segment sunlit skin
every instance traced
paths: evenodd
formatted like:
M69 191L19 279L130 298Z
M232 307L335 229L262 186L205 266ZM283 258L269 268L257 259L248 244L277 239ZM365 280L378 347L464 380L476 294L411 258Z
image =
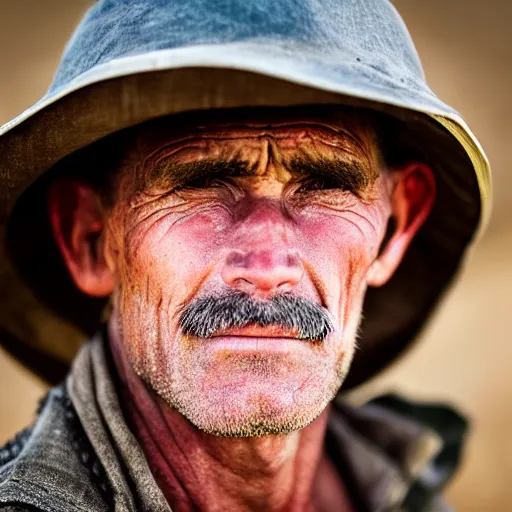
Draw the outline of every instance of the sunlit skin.
M335 108L304 112L299 109L267 112L265 117L235 114L162 120L144 125L135 135L116 182L113 206L103 206L91 186L68 179L59 180L50 191L49 208L56 239L76 285L86 294L113 298L109 330L114 359L123 385L122 396L132 427L146 454L155 477L174 510L351 510L346 491L322 449L330 402L343 382L353 357L366 287L383 285L392 275L414 235L429 214L436 190L431 169L415 161L392 170L384 167L371 117ZM196 298L238 289L261 301L282 293L303 297L327 309L336 328L324 341L298 340L292 329L252 326L221 332L207 339L182 334L178 320L184 307ZM396 229L383 248L382 243L391 216Z

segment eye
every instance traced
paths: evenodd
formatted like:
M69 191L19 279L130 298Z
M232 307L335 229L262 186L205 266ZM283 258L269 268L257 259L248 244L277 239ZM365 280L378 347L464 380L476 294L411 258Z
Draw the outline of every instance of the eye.
M340 184L337 180L324 177L316 177L312 178L308 178L300 181L298 184L297 192L307 192L327 190L348 190L345 184Z
M241 199L244 195L242 189L235 183L233 179L227 178L221 178L213 176L204 176L195 178L177 186L167 194L178 197L182 200L187 201L194 201L201 199L209 201L218 201L226 204L230 204Z
M222 180L215 176L209 175L204 175L195 177L177 186L174 190L196 190L220 187L226 184L226 180Z

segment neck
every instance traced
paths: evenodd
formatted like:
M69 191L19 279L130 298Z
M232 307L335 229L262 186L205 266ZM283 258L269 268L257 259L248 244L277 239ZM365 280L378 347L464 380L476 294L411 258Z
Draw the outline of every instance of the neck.
M347 495L331 463L323 454L323 447L328 415L328 409L306 428L289 434L246 438L229 438L210 435L198 430L179 413L146 387L129 365L116 331L110 328L111 348L122 386L120 397L127 419L145 454L150 468L172 509L178 511L201 510L247 510L284 511L349 510Z

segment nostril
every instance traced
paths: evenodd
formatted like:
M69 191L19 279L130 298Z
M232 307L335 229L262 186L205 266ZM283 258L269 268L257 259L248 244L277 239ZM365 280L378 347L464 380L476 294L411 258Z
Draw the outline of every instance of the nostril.
M236 278L236 279L232 281L231 285L234 289L246 292L246 293L250 293L252 292L254 288L254 284L249 280L242 278Z
M287 280L282 282L277 285L276 290L277 292L282 293L286 293L292 291L295 283L293 283Z

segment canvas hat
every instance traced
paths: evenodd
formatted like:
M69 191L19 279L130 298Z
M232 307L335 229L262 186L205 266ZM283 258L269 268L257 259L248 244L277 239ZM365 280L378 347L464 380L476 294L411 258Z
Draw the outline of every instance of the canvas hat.
M360 384L390 363L413 341L455 275L468 246L487 221L490 208L490 169L483 150L459 114L438 99L428 87L416 52L404 23L388 0L146 0L142 1L100 0L88 12L68 44L49 92L38 102L0 129L0 221L3 244L0 256L0 340L5 348L49 382L61 380L78 346L100 325L103 301L84 296L72 285L51 235L46 214L45 188L57 163L66 156L120 130L157 117L197 110L238 107L332 104L370 108L393 117L398 128L389 136L395 145L422 157L433 167L437 181L437 197L432 213L413 241L399 269L387 285L369 290L364 305L364 317L358 351L344 389Z

